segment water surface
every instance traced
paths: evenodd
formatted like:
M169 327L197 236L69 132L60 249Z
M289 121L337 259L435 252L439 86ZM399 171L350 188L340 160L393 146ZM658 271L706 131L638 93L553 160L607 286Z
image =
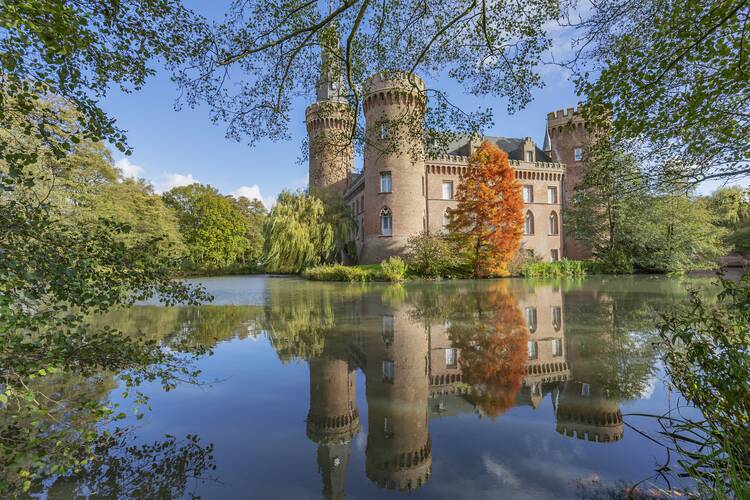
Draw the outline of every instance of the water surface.
M519 280L427 282L401 285L316 283L293 278L255 276L202 279L217 300L211 306L166 308L147 304L98 318L97 322L173 345L210 346L214 352L197 360L203 385L182 385L167 393L156 382L140 388L152 400L143 420L132 419L138 452L120 452L103 477L60 479L51 486L50 497L63 498L75 494L159 495L163 497L246 498L394 498L408 495L418 498L577 498L622 489L621 483L667 486L654 471L665 461L664 449L643 435L657 432L656 422L633 413L663 413L678 401L664 379L654 345L657 314L684 300L687 285L706 286L708 280L655 277L612 277L550 283ZM124 401L112 378L103 377L102 397L130 406L133 395ZM136 486L147 470L148 486ZM154 443L165 443L163 450L147 448Z

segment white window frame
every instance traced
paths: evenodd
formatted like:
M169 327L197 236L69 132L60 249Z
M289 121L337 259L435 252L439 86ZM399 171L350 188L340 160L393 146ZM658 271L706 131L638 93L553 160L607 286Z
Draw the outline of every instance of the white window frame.
M548 204L558 204L558 191L556 186L548 186L547 191L547 198Z
M531 211L527 211L524 217L524 235L529 236L534 234L534 226L535 222L533 213Z
M382 370L383 380L393 382L395 378L395 362L392 360L386 359L382 361Z
M556 212L551 212L548 218L548 235L559 235L559 217Z
M534 198L533 185L524 185L523 188L523 199L524 203L532 203L534 202Z
M456 348L445 348L445 361L446 367L457 367L457 360L458 354Z
M449 180L442 180L442 200L453 200L454 192L453 181ZM450 188L448 192L446 192L446 188Z
M391 210L387 206L381 210L380 215L380 234L383 236L392 236L393 229L392 214ZM385 223L387 220L387 224Z
M552 356L555 357L559 357L563 355L563 347L562 340L560 339L553 339L552 352Z
M392 175L390 171L385 171L380 173L380 193L392 193Z
M538 346L536 341L532 341L530 340L527 344L528 355L528 359L537 359L538 357Z
M530 163L533 163L534 161L534 152L532 151L526 151L526 161Z
M583 157L583 149L581 148L574 148L574 160L577 161L581 161Z

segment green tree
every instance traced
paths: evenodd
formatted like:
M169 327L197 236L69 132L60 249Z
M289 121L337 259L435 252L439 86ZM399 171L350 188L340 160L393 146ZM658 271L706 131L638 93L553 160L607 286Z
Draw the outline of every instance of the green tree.
M246 251L240 258L242 263L249 266L253 269L259 268L264 246L264 235L263 228L268 214L266 208L260 200L240 197L234 200L234 201L239 210L243 213L248 223L248 229L246 235L248 246Z
M187 247L190 268L198 270L218 270L231 265L244 256L249 246L247 235L249 228L249 221L233 200L221 195L214 187L197 184L191 184L187 186L176 187L162 195L166 205L176 210L180 231Z
M737 187L731 187L717 190L705 199L709 210L713 213L716 218L717 224L727 229L728 233L724 239L725 243L732 247L732 251L745 255L750 255L750 193Z
M330 195L334 200L327 203L314 195L284 191L279 196L266 221L265 232L264 263L268 270L276 272L297 272L324 262L329 262L339 258L346 242L350 240L354 225L350 210L340 199Z
M650 0L640 1L606 0L582 9L579 2L570 2L564 19L576 19L575 57L571 64L578 73L578 91L590 102L591 123L611 122L618 137L643 142L642 153L653 167L648 173L669 182L684 182L690 184L711 178L729 178L749 174L750 144L750 60L747 56L747 25L750 7L744 0Z

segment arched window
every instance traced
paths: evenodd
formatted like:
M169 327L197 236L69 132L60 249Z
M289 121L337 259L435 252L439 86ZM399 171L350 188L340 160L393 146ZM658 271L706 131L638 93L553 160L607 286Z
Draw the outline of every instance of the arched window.
M524 222L524 235L534 235L534 217L531 211L527 211Z
M442 226L443 230L447 230L450 221L450 217L448 211L446 210L443 215L442 224Z
M380 231L381 235L386 236L392 236L392 216L391 211L388 207L384 207L380 213Z
M554 211L550 214L549 219L549 234L552 235L558 235L559 233L559 229L558 218L557 214Z

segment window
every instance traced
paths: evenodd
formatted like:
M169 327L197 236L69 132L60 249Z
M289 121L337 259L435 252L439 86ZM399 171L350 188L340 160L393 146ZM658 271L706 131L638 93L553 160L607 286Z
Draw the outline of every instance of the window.
M524 235L534 235L534 218L533 214L529 211L526 212L524 223Z
M549 217L549 234L552 235L559 235L558 218L556 212L552 212Z
M391 383L394 381L395 371L395 364L393 360L383 360L382 364L382 368L383 380Z
M557 357L562 356L562 340L560 339L554 339L552 346L552 353L554 357Z
M559 330L561 326L561 307L559 306L552 306L551 310L552 314L552 323L555 330Z
M534 333L537 328L537 313L536 308L530 307L525 307L525 313L527 326L530 332L530 333Z
M590 385L587 383L582 383L581 386L581 395L585 397L588 397L590 394Z
M394 316L387 315L382 317L382 334L383 342L387 345L391 345L393 341L394 335Z
M538 355L537 346L537 342L535 341L528 341L527 347L528 349L528 358L531 359L536 359Z
M390 172L380 172L380 193L390 193L392 190L392 178Z
M452 200L453 198L453 182L451 181L443 181L442 186L442 196L443 200Z
M450 217L447 211L445 212L444 212L442 220L442 226L443 230L447 230L450 221Z
M381 210L380 217L380 229L381 235L386 236L392 236L392 218L391 211L387 206Z
M523 188L523 199L524 203L532 203L533 201L533 186L529 185L524 185Z
M383 429L384 435L387 439L392 437L393 435L392 420L388 417L384 417L383 424Z
M527 151L526 154L526 161L529 162L534 162L534 152L532 151Z
M558 249L552 249L551 252L551 260L554 262L559 260L559 253Z
M445 351L445 359L446 367L453 368L457 367L457 350L454 348L446 348Z
M548 200L546 201L550 204L558 204L557 187L553 186L549 186L547 190Z
M581 161L583 157L583 152L582 148L575 148L574 151L574 157L575 161Z
M380 137L381 139L385 139L388 138L388 125L386 124L382 124L380 128Z

